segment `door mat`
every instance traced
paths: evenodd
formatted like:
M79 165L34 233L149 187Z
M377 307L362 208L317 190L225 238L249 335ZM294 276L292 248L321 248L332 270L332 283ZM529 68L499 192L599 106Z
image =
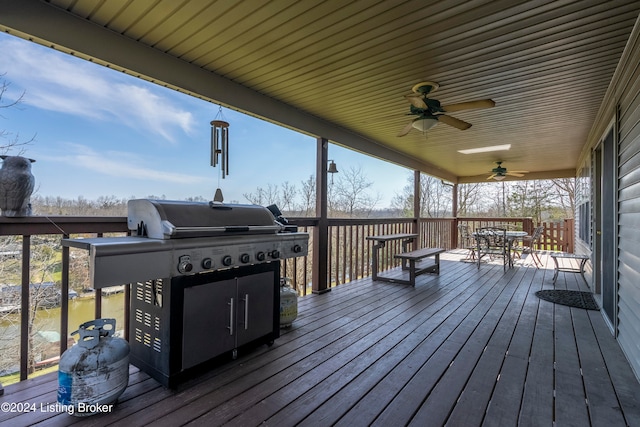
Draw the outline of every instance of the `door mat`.
M591 293L587 292L562 290L542 290L535 293L539 298L550 302L572 307L583 308L589 310L599 310L599 308Z

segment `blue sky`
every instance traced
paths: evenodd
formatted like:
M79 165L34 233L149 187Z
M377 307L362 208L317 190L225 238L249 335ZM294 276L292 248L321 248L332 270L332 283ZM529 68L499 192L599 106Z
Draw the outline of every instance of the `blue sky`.
M300 188L300 183L315 173L315 138L310 137L228 109L223 109L224 119L230 123L230 155L229 176L221 180L219 168L210 167L210 123L218 114L218 106L16 37L0 32L0 72L11 86L3 97L3 104L26 92L20 107L0 110L0 130L19 135L22 141L36 137L32 143L22 148L24 156L36 159L31 171L36 178L36 193L42 196L59 196L70 199L81 197L94 200L101 196L115 196L119 198L142 198L154 195L178 200L198 196L211 199L217 187L221 187L227 202L248 203L243 194L256 192L256 188L288 182ZM412 175L409 170L330 144L329 158L334 159L339 170L346 167L361 168L381 198L376 208L386 208Z

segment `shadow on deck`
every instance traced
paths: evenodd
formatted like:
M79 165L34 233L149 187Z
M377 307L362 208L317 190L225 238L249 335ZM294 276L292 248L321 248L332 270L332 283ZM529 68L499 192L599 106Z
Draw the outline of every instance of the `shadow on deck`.
M420 275L415 288L391 283L374 283L368 278L340 286L325 294L309 296L299 299L299 317L272 347L262 346L172 391L132 367L129 386L111 413L79 418L53 411L46 412L47 404L56 402L57 374L49 374L7 387L0 402L34 404L36 411L24 414L0 412L0 425L146 425L161 426L194 425L354 426L369 425L463 426L497 425L612 426L640 425L640 387L619 347L607 327L600 312L566 307L540 300L533 294L539 289L552 289L552 260L543 254L544 268L538 269L522 261L504 274L501 265L486 264L477 269L476 264L461 262L463 254L451 252L442 255L441 276ZM561 273L555 288L587 290L579 275Z

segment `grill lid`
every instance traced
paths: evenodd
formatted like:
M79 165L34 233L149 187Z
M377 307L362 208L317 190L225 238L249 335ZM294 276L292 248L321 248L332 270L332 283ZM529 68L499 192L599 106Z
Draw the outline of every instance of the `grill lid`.
M195 202L143 199L128 200L128 227L135 235L158 239L168 239L215 236L234 234L262 234L278 232L282 227L275 222L272 213L265 207L254 205L226 204Z

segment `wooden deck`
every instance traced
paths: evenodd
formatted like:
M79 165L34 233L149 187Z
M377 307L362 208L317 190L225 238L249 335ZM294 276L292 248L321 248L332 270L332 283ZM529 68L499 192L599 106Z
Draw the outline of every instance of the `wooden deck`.
M111 413L82 418L47 410L46 404L56 401L57 376L50 374L7 387L0 402L35 404L36 411L25 414L0 412L0 426L31 425L45 426L80 425L151 425L155 427L185 425L361 426L368 425L391 426L409 425L422 426L508 426L525 425L555 426L640 426L640 386L599 312L566 307L539 300L533 292L552 288L552 261L544 255L545 269L519 263L505 274L501 265L484 265L478 270L475 264L461 262L462 253L443 253L440 276L420 275L415 287L363 280L335 288L326 294L307 296L299 300L299 317L272 347L262 346L173 391L165 388L132 367L129 386ZM555 288L585 289L580 275L561 273Z

